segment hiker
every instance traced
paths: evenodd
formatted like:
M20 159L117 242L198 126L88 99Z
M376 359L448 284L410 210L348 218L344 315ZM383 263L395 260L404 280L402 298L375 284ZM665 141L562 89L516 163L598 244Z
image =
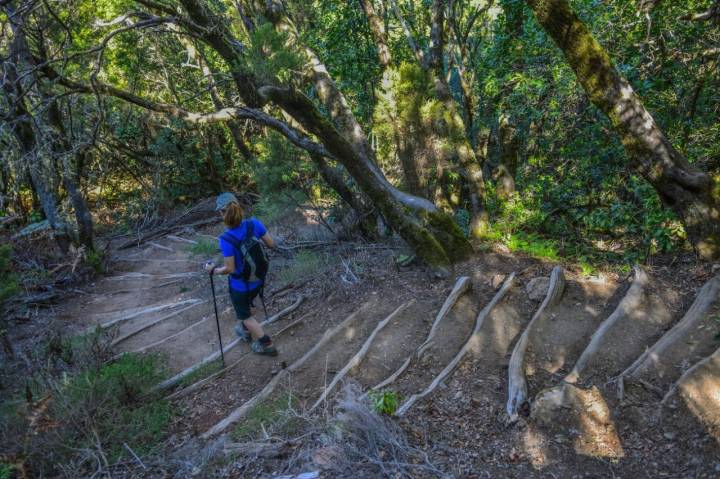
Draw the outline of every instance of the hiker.
M267 260L258 239L269 248L273 247L274 243L265 226L257 218L244 219L243 210L235 196L227 192L219 195L216 200L216 211L220 212L227 230L219 238L220 248L224 258L224 266L218 267L211 262L206 263L205 269L211 274L228 274L230 297L240 324L235 327L235 331L242 340L250 342L252 351L259 354L274 356L278 354L269 336L265 334L260 324L252 316L253 301L262 291L267 264ZM265 271L253 271L261 268L264 260ZM259 277L253 276L257 272Z

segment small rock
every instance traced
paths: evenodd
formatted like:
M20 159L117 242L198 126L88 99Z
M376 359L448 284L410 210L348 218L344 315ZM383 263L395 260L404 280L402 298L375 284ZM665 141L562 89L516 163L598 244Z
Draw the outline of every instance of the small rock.
M491 286L492 284L493 289L498 289L503 283L505 281L506 275L501 274L497 274L495 275L494 275L491 281Z
M528 282L525 289L529 299L533 301L541 301L545 296L548 290L550 279L549 277L537 277L539 278L534 278Z
M672 440L676 437L676 433L672 432L665 432L663 435L666 439L671 440Z
M720 472L720 463L718 463L714 466L716 467L714 468L716 472Z

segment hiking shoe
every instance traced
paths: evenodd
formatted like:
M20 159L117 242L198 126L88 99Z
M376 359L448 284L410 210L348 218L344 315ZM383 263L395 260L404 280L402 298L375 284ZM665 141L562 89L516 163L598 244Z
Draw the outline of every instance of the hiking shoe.
M242 326L244 325L238 325L234 328L236 333L241 340L245 342L251 342L251 337L249 331Z
M252 342L251 347L252 351L260 355L277 356L278 354L277 350L272 346L272 343L268 343L264 344L257 340Z

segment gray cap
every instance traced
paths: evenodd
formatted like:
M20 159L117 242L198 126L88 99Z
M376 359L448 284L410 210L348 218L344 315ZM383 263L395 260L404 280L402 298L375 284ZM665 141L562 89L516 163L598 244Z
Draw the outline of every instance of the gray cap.
M227 207L230 203L234 202L239 204L239 202L235 195L229 192L224 192L219 195L216 200L216 206L215 211L218 211L222 209Z

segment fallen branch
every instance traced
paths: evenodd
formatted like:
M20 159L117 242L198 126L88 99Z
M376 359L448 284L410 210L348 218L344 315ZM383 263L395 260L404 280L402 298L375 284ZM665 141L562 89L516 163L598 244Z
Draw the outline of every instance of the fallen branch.
M577 383L579 376L599 349L604 337L613 326L628 316L631 312L639 307L644 297L644 292L648 282L648 278L646 274L638 265L634 267L635 276L633 283L625 296L614 311L600 326L592 336L590 342L574 366L572 370L564 379L565 382L572 383Z
M112 348L121 342L133 337L141 332L146 330L155 325L166 320L174 317L206 302L207 301L199 301L183 308L156 319L148 323L143 325L135 330L124 335L112 341L111 346Z
M437 315L425 341L418 347L416 353L407 358L403 364L392 374L384 380L370 389L373 390L378 390L387 386L399 378L412 362L413 357L420 358L428 348L432 345L432 341L442 320L444 319L462 294L471 288L472 284L469 277L460 277L456 282L448 297L446 299Z
M710 309L720 293L720 274L718 274L702 287L693 303L684 316L675 326L666 333L651 347L644 352L633 364L620 374L619 379L627 379L636 378L646 371L654 364L658 363L663 353L671 347L687 338L702 320L706 318ZM622 393L619 398L622 399Z
M517 420L517 410L527 399L527 387L524 368L525 362L525 356L530 336L534 327L544 315L547 308L556 304L564 292L565 282L563 271L560 266L555 266L552 271L547 293L543 302L530 321L515 346L509 362L508 373L508 400L506 405L506 409L511 421Z
M386 327L393 318L413 304L415 299L405 303L400 306L388 316L384 320L380 321L364 343L362 347L334 377L330 384L326 387L320 397L309 410L310 413L319 406L327 397L338 383L354 368L358 366L365 357L376 337L381 330Z
M479 332L486 319L490 314L495 306L505 295L514 283L515 273L511 273L508 277L499 291L478 315L476 321L473 331L471 335L460 350L446 367L438 374L427 388L421 392L413 395L405 401L395 413L396 416L402 416L414 405L416 401L426 396L436 389L455 369L470 349L478 344L481 338Z
M357 320L359 313L367 307L369 303L365 303L360 309L349 316L339 324L333 328L326 331L318 342L298 360L288 368L281 371L255 396L238 408L233 411L225 418L212 427L201 436L203 439L207 439L224 431L231 425L241 419L258 404L272 394L280 382L291 373L296 371L327 343Z

